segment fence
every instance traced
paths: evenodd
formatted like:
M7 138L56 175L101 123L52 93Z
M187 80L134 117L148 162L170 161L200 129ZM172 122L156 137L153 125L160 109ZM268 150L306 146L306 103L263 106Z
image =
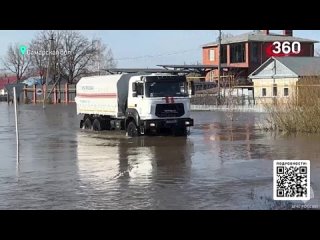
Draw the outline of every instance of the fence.
M245 95L239 96L220 96L220 99L218 99L218 96L213 94L198 94L196 95L191 97L191 104L194 105L224 105L228 106L232 105L247 106L251 106L255 105L255 101L254 97Z
M44 99L44 93L46 93L45 95L47 99L47 102L55 104L60 103L65 103L67 104L75 101L76 92L76 88L75 85L71 85L66 83L59 88L58 86L54 87L53 85L46 87L46 85L40 86L38 87L34 86L30 88L24 88L23 91L23 102L26 103L42 103ZM42 92L42 94L37 95L37 92Z
M261 105L237 105L233 106L221 105L191 105L191 107L190 107L192 111L224 111L243 112L266 112L265 108Z

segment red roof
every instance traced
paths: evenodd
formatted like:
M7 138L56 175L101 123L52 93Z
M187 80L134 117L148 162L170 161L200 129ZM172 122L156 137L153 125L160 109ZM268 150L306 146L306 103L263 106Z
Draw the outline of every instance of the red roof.
M0 77L0 89L4 89L5 85L15 83L17 81L17 77L15 76L9 76L7 77Z

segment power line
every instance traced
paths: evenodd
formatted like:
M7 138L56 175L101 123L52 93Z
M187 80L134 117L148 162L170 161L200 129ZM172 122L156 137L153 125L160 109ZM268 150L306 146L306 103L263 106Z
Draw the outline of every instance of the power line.
M179 54L195 51L200 49L198 48L196 49L192 49L180 51L173 52L169 53L153 55L147 55L135 57L128 57L115 59L116 61L129 60L133 60L147 58L151 58L167 56Z

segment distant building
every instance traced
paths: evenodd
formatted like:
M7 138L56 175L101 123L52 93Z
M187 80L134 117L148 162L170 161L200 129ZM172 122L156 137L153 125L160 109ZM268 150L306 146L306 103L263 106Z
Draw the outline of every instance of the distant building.
M27 87L31 87L35 85L37 86L38 85L42 85L42 80L40 76L35 76L37 77L29 77L29 78L24 80L24 81L21 82L25 84L26 84Z
M221 44L221 75L233 75L238 80L247 80L248 76L270 57L267 53L268 49L273 42L277 41L282 42L287 41L291 43L294 42L299 42L301 45L300 53L295 56L300 57L304 56L309 57L314 57L314 45L317 41L302 38L294 37L292 30L283 30L283 35L271 33L267 30L259 30L243 34L222 39ZM213 65L218 66L219 60L218 42L212 42L214 43L209 43L202 46L203 65ZM208 72L206 76L206 81L211 81L218 76L218 71L216 68L215 70Z
M309 81L313 78L320 77L320 57L271 57L265 62L257 69L249 75L249 78L252 79L254 90L254 96L257 104L271 102L276 99L280 99L285 100L289 97L295 94L297 85L303 81L305 84L305 80ZM320 91L320 79L318 84L319 89ZM312 84L316 84L313 81Z
M17 77L15 76L10 76L4 75L6 76L1 76L0 79L0 94L3 95L6 93L5 88L6 85L9 84L16 83L17 81Z

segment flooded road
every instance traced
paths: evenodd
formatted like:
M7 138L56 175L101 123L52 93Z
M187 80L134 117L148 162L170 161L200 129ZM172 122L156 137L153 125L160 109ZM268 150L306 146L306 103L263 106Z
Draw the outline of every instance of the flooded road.
M272 159L311 159L311 183L315 196L309 203L320 205L320 136L276 136L260 131L257 126L263 118L263 113L236 113L232 122L224 112L193 112L192 116L196 122L189 137L149 137L127 138L124 133L114 132L106 132L96 133L79 130L80 117L76 115L75 105L49 105L44 112L41 105L19 105L20 146L18 162L15 141L14 107L0 102L0 209L272 209L291 208L288 202L272 201Z

